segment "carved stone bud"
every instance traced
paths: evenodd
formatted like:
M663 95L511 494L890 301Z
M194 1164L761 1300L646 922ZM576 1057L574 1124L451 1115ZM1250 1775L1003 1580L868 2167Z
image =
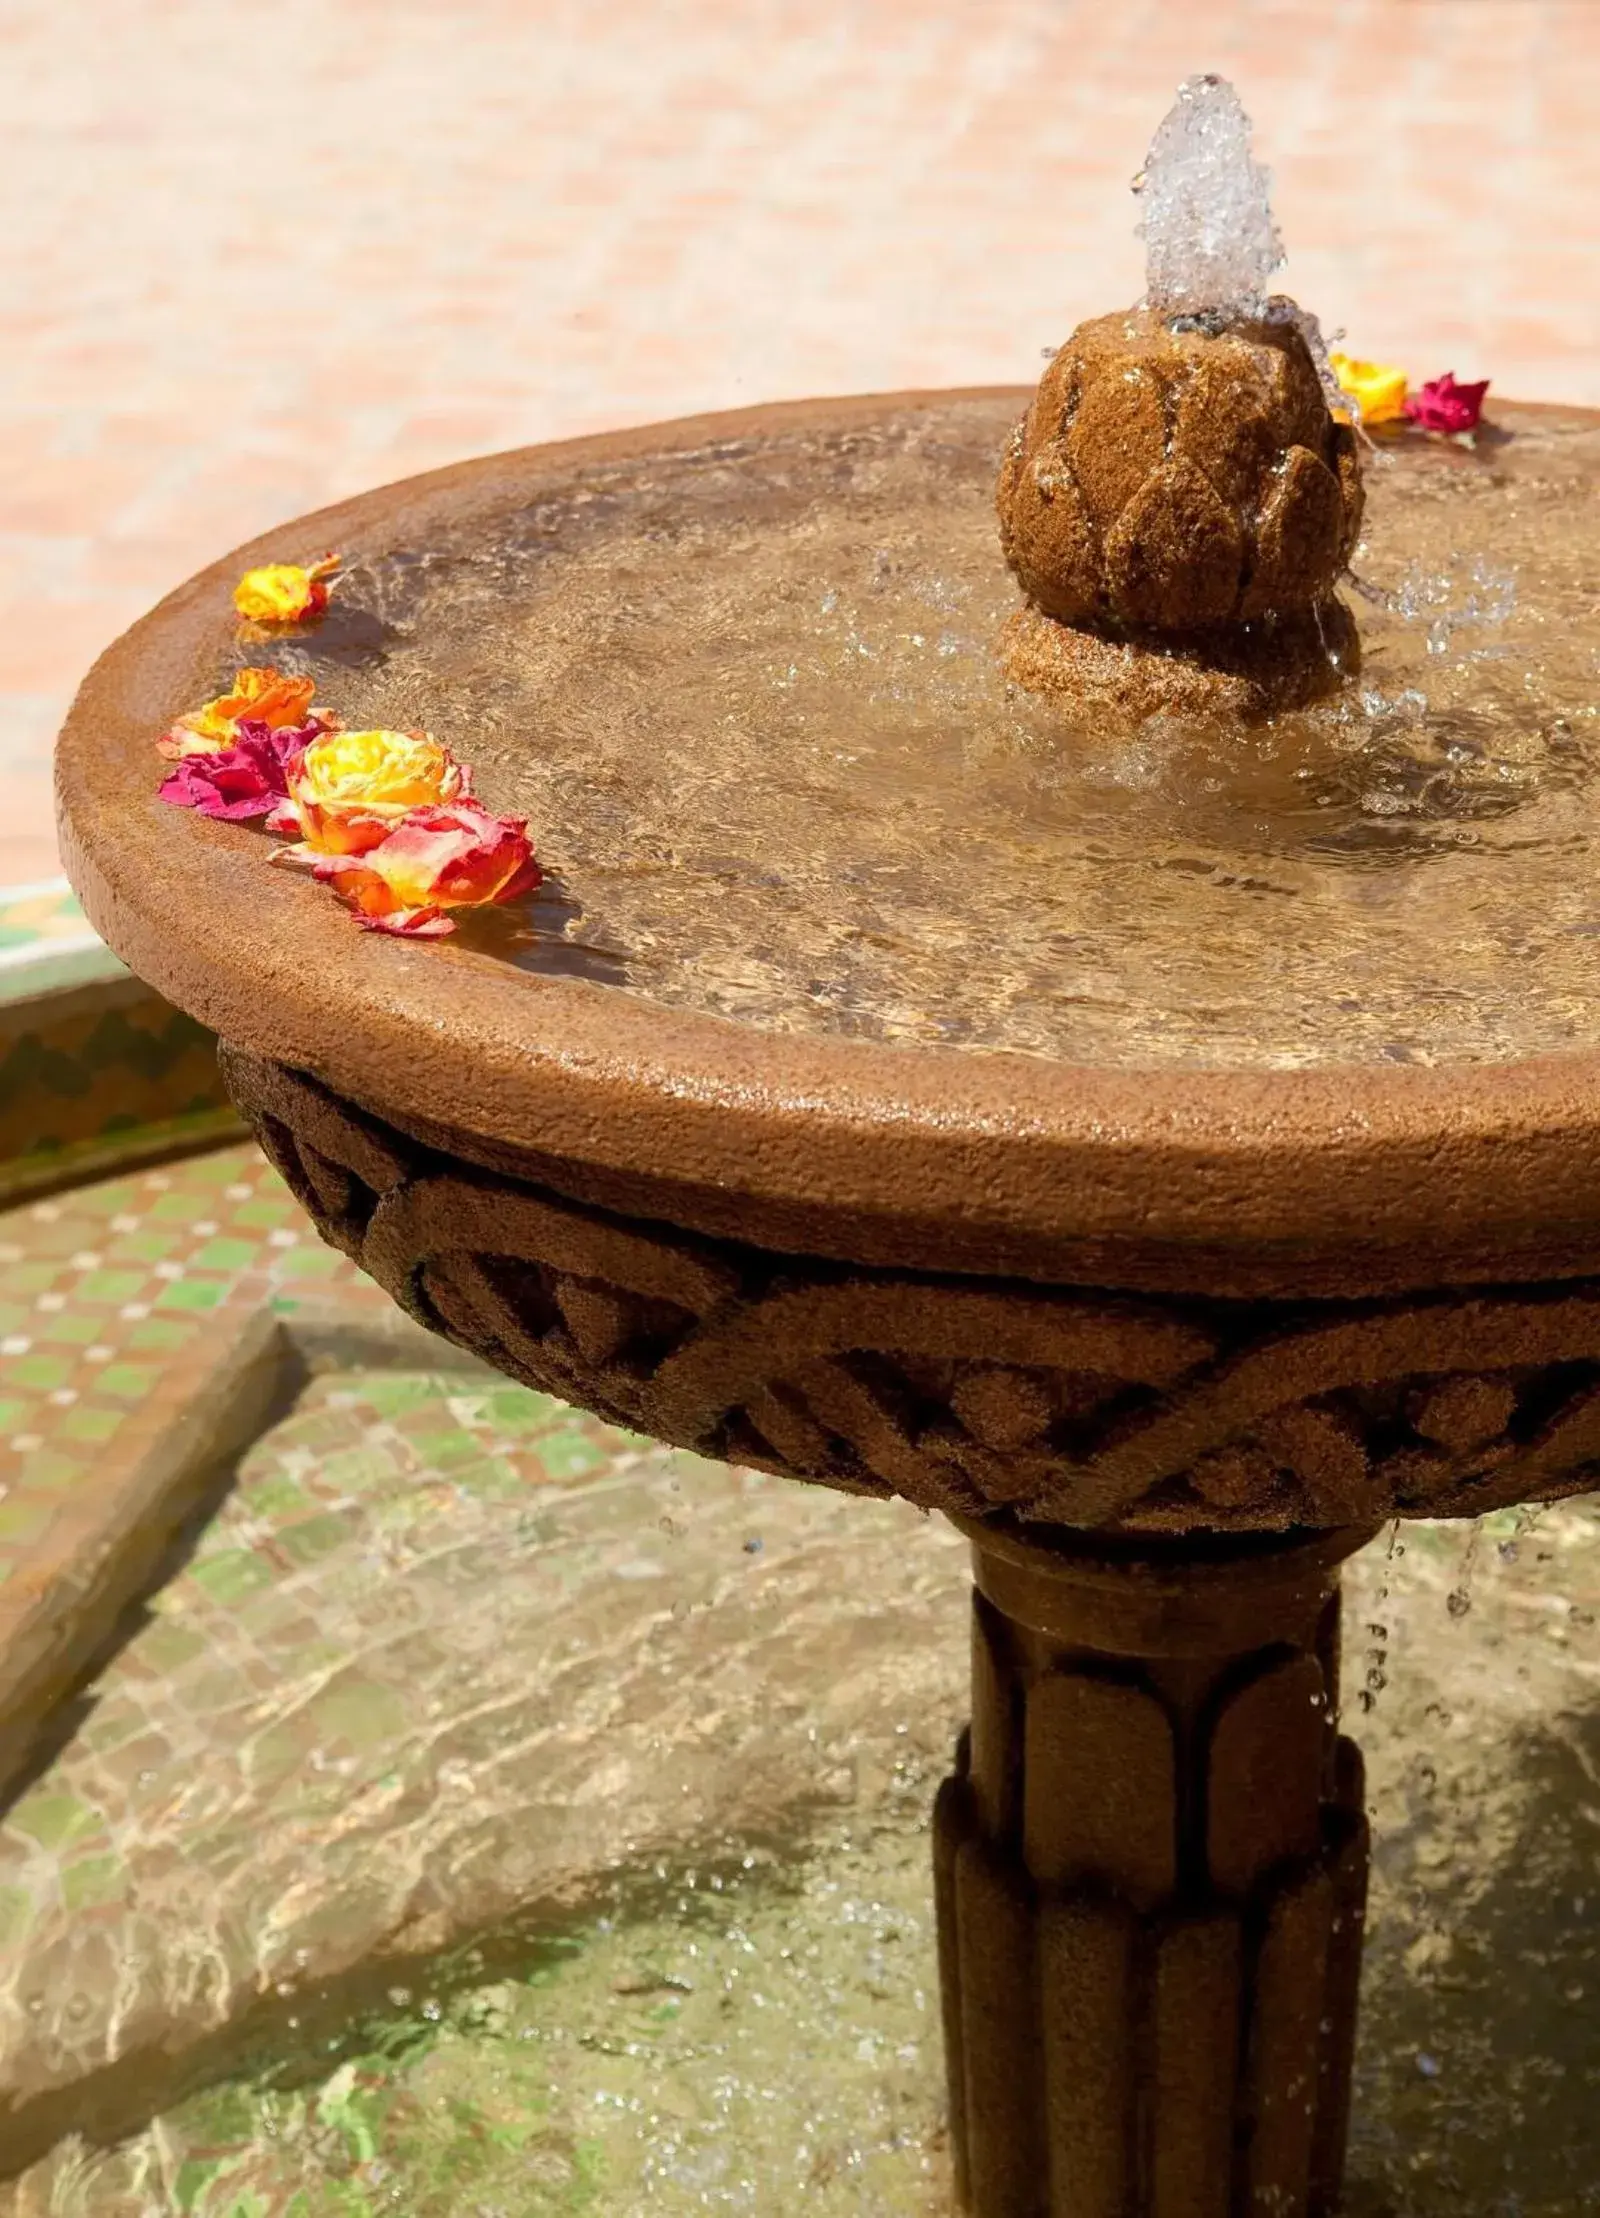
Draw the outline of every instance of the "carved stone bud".
M1146 309L1082 324L1055 356L1002 462L997 501L1005 557L1034 606L1069 625L1191 636L1265 617L1303 615L1327 602L1356 542L1364 499L1352 428L1333 419L1305 339L1292 322L1270 321L1225 330L1175 329Z

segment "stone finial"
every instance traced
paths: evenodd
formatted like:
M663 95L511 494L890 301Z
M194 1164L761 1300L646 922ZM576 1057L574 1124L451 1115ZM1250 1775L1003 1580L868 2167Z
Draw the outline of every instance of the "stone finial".
M1003 550L1029 601L1005 628L1004 657L1016 682L1083 708L1141 719L1167 713L1253 720L1333 691L1360 661L1353 621L1333 590L1355 547L1364 503L1355 433L1328 405L1338 397L1315 320L1268 287L1284 256L1265 170L1253 158L1249 120L1232 85L1210 74L1187 79L1157 131L1139 179L1148 291L1140 308L1083 323L1055 356L1003 458L997 498Z
M1187 634L1314 610L1327 600L1354 547L1362 512L1362 485L1353 431L1332 417L1307 343L1293 322L1264 319L1221 330L1171 325L1142 308L1084 323L1057 353L1003 459L998 494L1002 545L1008 562L1035 608L1069 625Z

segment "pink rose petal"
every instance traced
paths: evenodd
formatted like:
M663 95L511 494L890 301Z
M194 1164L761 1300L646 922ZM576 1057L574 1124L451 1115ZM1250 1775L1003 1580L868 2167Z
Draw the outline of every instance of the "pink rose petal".
M1489 380L1471 384L1459 384L1453 374L1448 372L1424 385L1404 402L1405 415L1422 430L1448 435L1456 435L1476 429L1480 422L1484 398L1489 388Z

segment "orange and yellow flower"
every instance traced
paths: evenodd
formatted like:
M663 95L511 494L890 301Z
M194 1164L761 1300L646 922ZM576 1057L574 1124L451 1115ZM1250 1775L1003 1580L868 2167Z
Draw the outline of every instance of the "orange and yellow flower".
M312 741L288 768L288 804L281 828L296 828L310 854L361 854L379 845L413 810L448 805L470 797L470 774L447 749L426 735L385 730L335 731Z
M189 754L226 749L236 745L238 724L248 721L263 723L271 730L301 727L311 720L315 686L314 679L289 676L269 666L241 668L237 673L231 690L178 719L158 744L161 753L173 760ZM323 725L331 724L332 718L319 718Z
M334 890L364 928L401 936L440 937L455 931L450 911L506 902L538 885L541 875L522 819L498 818L472 800L470 770L427 733L374 729L346 732L332 713L314 707L315 681L263 665L238 669L232 688L178 719L157 744L174 766L158 790L163 801L230 825L264 819L267 830L289 843L272 852L271 861L309 871ZM242 614L261 615L267 601L245 603L250 591L266 580L274 618L282 621L326 605L325 577L337 565L332 557L309 573L282 566L249 575L237 595ZM308 599L294 580L314 589Z
M1405 417L1408 382L1404 369L1352 358L1334 350L1328 357L1340 388L1354 404L1354 412L1362 424L1369 425L1400 420Z
M456 929L447 910L505 902L537 886L541 877L522 819L497 818L470 801L416 809L379 845L361 854L329 854L308 859L317 879L332 886L366 928L400 936L441 937ZM281 861L306 860L289 849L273 859Z
M340 567L340 557L330 554L309 567L293 564L271 564L248 571L234 589L234 603L240 617L265 625L293 625L317 618L328 608L330 583Z

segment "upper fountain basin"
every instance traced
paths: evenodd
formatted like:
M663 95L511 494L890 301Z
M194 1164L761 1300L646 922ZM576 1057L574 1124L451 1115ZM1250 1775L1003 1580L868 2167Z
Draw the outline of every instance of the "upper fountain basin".
M1016 595L992 531L993 464L1026 396L1010 391L798 404L501 456L375 493L276 532L186 585L101 658L62 735L59 778L64 854L94 924L134 968L221 1033L484 1159L529 1151L585 1169L600 1200L666 1181L676 1221L855 1258L1220 1292L1360 1289L1595 1270L1600 1252L1600 986L1594 792L1600 759L1592 549L1600 540L1600 421L1576 411L1502 409L1503 439L1472 452L1418 440L1375 458L1358 569L1391 604L1364 618L1364 674L1342 697L1250 732L1171 719L1120 734L1008 686L992 643ZM497 917L443 945L364 936L321 890L266 868L260 833L180 815L156 801L155 734L248 660L272 653L352 724L427 728L474 763L488 805L528 816L551 883L522 921ZM347 556L339 597L323 626L272 650L239 647L228 589L250 561L312 558L333 544Z

